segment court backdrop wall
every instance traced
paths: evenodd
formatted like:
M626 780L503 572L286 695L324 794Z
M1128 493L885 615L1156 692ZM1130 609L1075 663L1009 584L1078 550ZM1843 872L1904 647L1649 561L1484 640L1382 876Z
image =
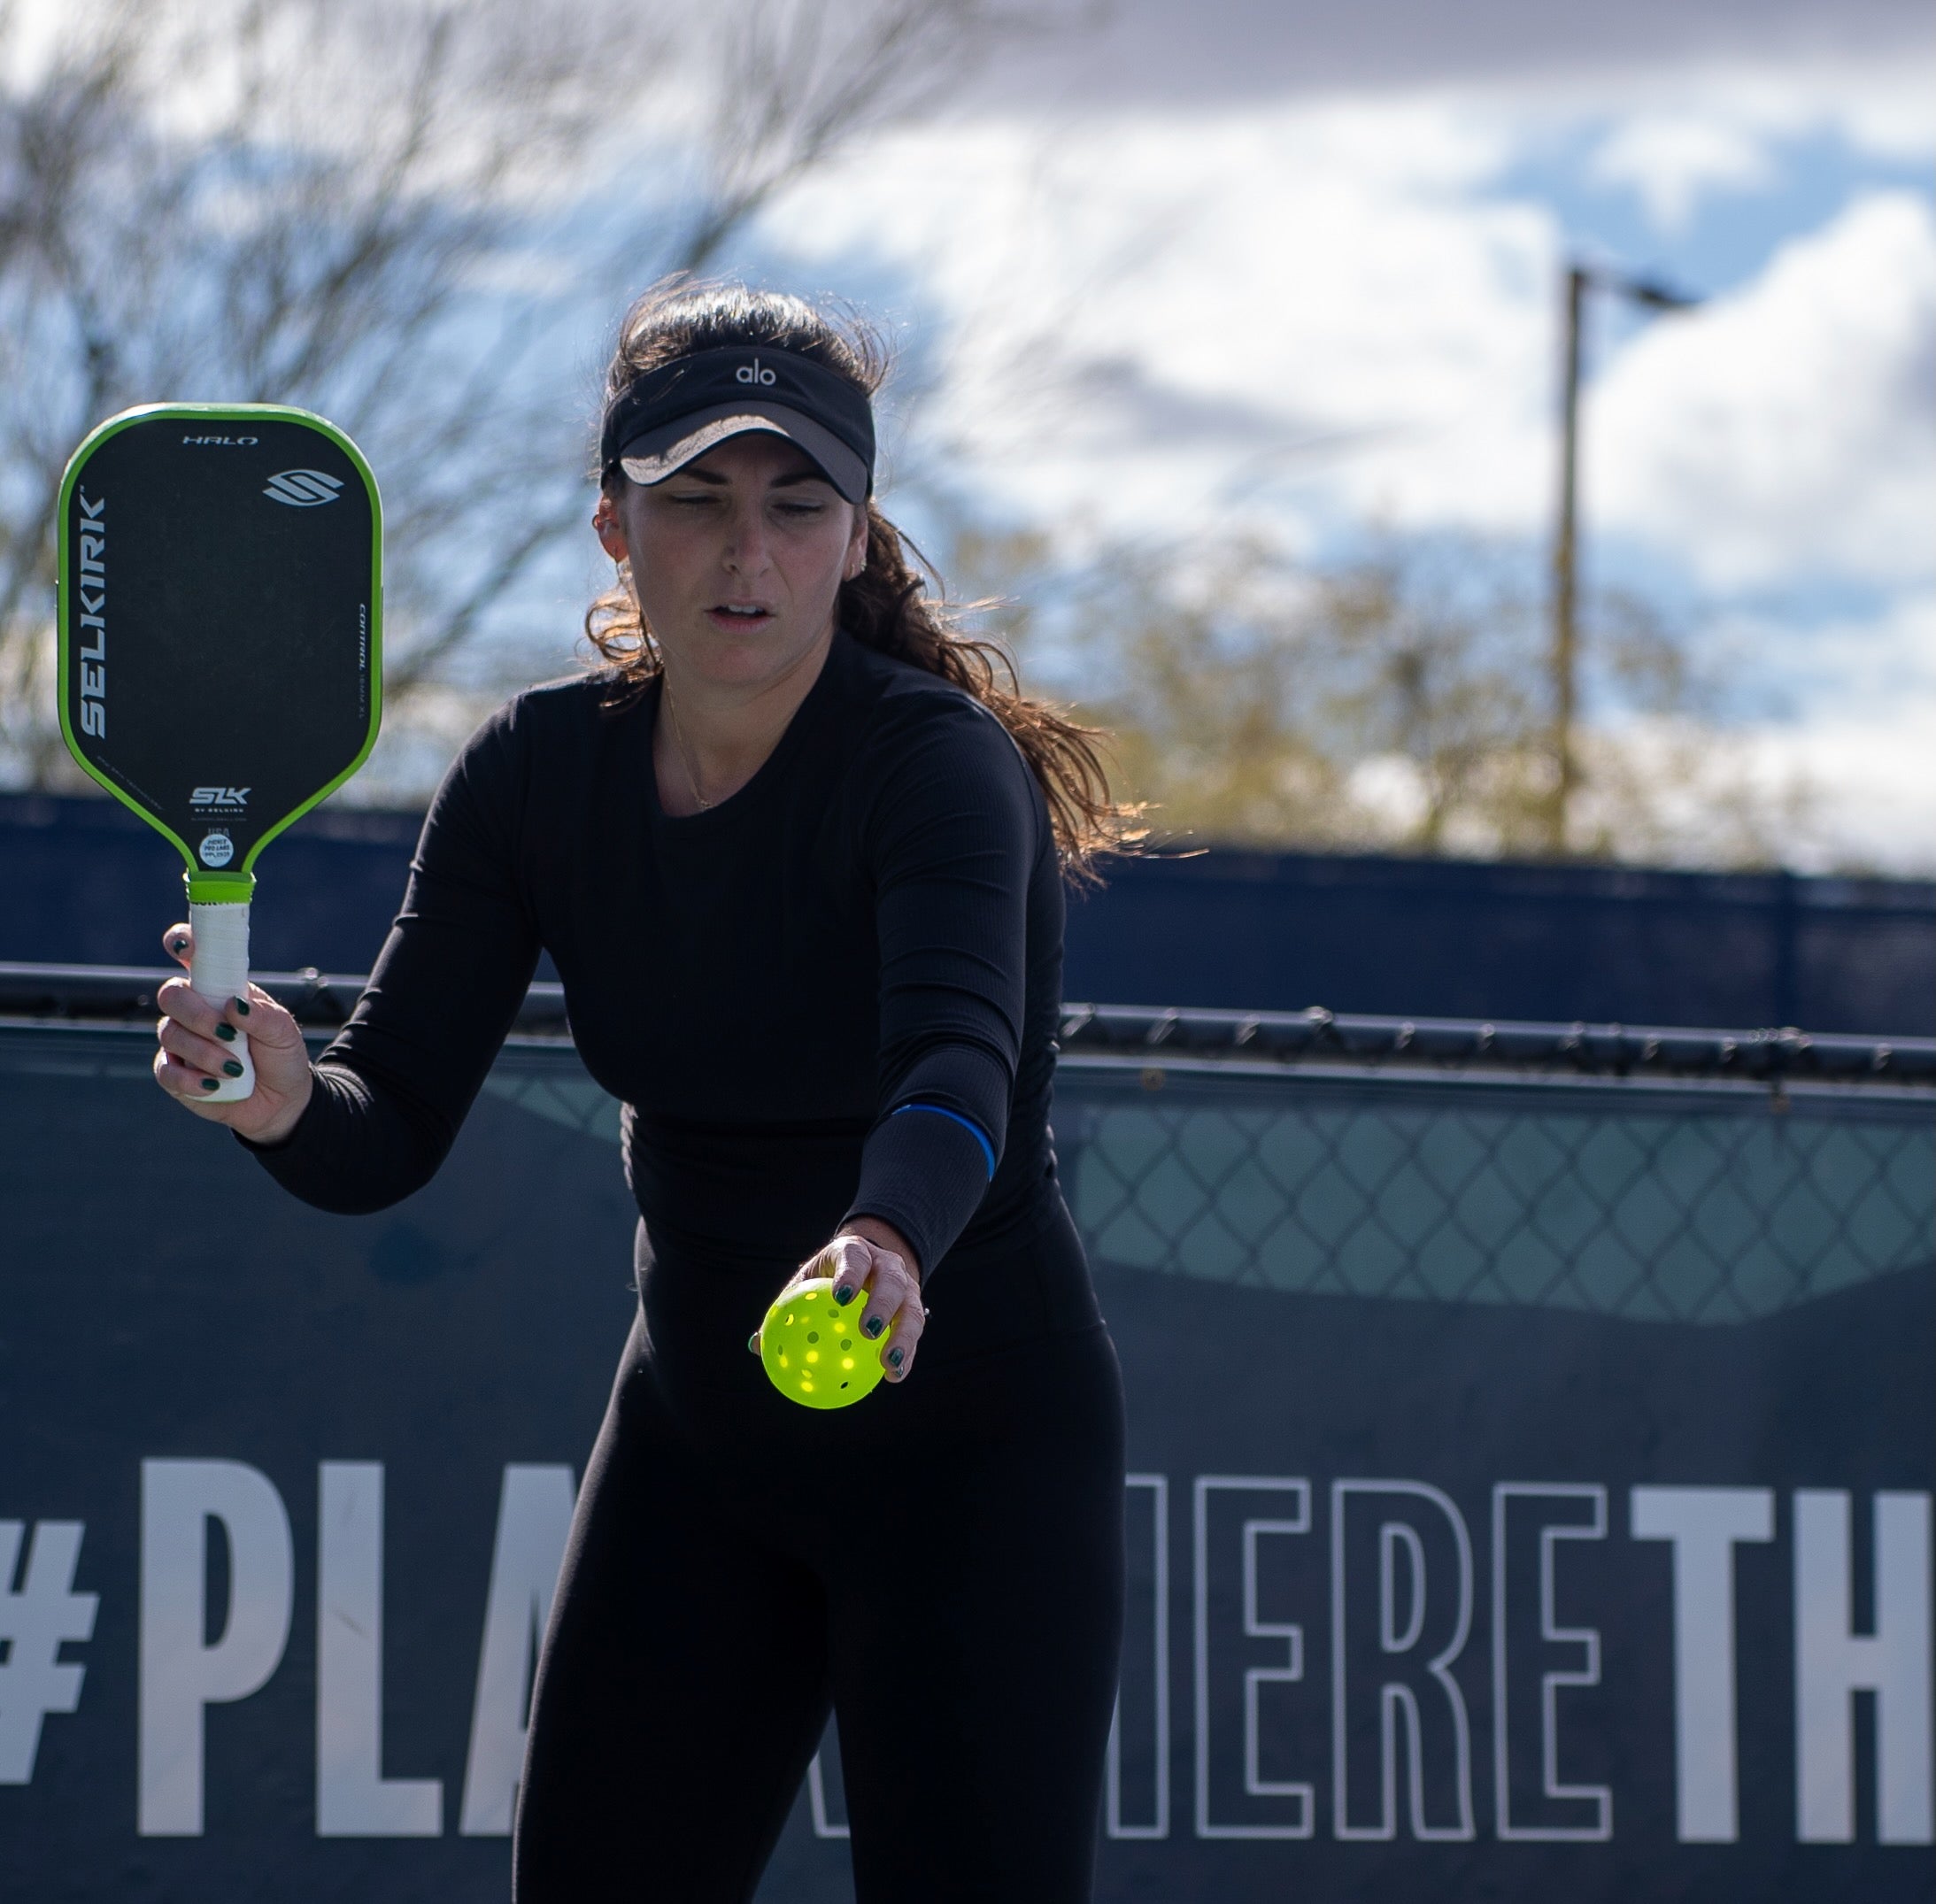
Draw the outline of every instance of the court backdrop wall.
M1568 1078L1068 1054L1053 1119L1063 1176L1123 1361L1129 1399L1130 1605L1098 1896L1622 1900L1645 1897L1924 1900L1932 1885L1931 1497L1936 1458L1936 1100L1924 1087ZM0 1864L7 1899L391 1900L503 1896L528 1672L574 1493L634 1303L614 1109L559 1043L507 1047L445 1170L418 1197L370 1219L324 1216L283 1196L224 1133L184 1117L152 1090L140 1029L12 1025L0 1043ZM837 1741L828 1740L761 1894L815 1904L850 1898Z
M1297 1011L1315 1003L1339 1012L1685 1025L1803 1026L1816 1031L1936 1036L1936 882L1289 853L1215 848L1198 857L1124 860L1111 867L1106 889L1074 898L1068 910L1065 996L1152 1005ZM158 934L180 907L179 867L166 847L112 801L0 793L0 877L15 901L0 918L0 960L138 965L154 961ZM258 896L253 927L260 968L367 971L400 901L420 815L328 805L300 821L274 844L276 875Z

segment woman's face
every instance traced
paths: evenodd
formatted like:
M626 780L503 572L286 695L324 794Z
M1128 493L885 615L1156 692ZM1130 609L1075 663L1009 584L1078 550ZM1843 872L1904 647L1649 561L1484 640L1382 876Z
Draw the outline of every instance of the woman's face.
M652 635L681 677L756 688L782 677L822 647L831 633L838 588L862 567L866 545L866 512L844 501L803 451L782 436L756 431L730 438L660 483L648 487L625 480L614 495L602 495L592 522L608 555L629 561L634 589Z

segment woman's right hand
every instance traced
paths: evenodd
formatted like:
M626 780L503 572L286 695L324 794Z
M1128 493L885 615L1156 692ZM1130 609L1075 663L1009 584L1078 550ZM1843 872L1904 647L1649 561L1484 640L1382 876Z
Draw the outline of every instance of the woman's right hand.
M312 1071L299 1027L292 1015L258 987L250 984L246 999L232 999L220 1011L193 991L186 978L174 978L160 986L156 1001L164 1014L156 1027L160 1048L152 1068L160 1088L203 1119L225 1124L252 1142L273 1145L289 1137L301 1117L314 1087ZM245 1032L255 1072L254 1090L248 1098L210 1103L205 1096L221 1082L225 1065L235 1061L232 1045L235 1032ZM165 949L186 968L192 963L193 928L178 922L164 934Z

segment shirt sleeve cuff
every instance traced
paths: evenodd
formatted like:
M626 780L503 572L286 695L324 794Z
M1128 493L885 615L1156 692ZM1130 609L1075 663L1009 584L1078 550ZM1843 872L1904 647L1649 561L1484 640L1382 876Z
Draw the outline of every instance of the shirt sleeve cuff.
M320 1105L327 1088L312 1066L312 1087L309 1098L297 1122L284 1137L273 1142L258 1142L235 1130L231 1133L245 1151L265 1160L299 1153L304 1147L305 1139L314 1134L323 1113Z
M924 1290L929 1284L935 1268L975 1214L988 1190L992 1145L971 1121L956 1114L935 1114L932 1107L907 1107L880 1121L863 1146L859 1189L842 1222L868 1214L891 1224L907 1241L915 1253Z

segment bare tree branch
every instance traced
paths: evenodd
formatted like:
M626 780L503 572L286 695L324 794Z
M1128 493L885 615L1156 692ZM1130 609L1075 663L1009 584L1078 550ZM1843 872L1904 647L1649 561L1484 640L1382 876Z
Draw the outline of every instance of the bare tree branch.
M771 200L861 134L918 115L958 89L966 75L1002 41L1031 29L1031 16L991 0L866 0L839 10L807 0L752 0L719 12L716 103L710 135L711 174L700 205L679 246L681 269L709 269L728 240Z
M568 0L73 0L37 66L12 9L1 7L0 213L0 775L42 780L59 759L49 669L53 512L64 459L93 422L134 403L172 398L294 402L328 413L357 436L379 473L389 528L390 708L444 679L512 613L521 585L582 529L587 318L605 325L625 287L721 259L763 208L859 136L936 101L982 49L1020 25L992 0L636 0L589 13ZM670 176L692 182L674 204L647 188Z

